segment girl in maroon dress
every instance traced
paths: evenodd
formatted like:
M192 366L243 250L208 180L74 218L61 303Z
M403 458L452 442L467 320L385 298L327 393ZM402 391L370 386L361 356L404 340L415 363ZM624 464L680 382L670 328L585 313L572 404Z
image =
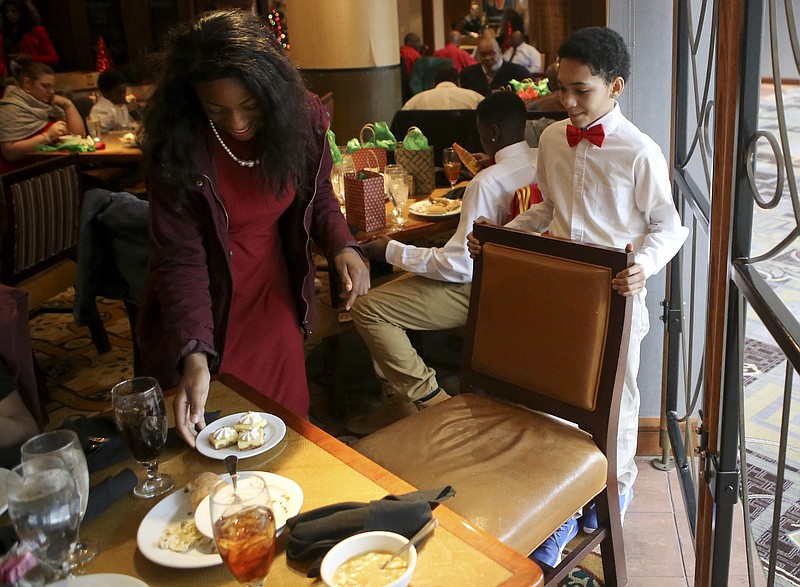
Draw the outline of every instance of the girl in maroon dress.
M331 158L326 138L328 116L318 98L307 92L297 71L259 18L242 10L206 13L173 33L159 81L144 113L143 148L148 170L151 225L151 256L147 284L138 319L143 369L167 387L177 385L174 407L178 430L192 446L198 430L204 428L203 413L212 371L231 373L304 418L308 413L308 395L304 366L303 340L314 325L314 263L310 256L311 240L329 257L341 276L346 308L369 289L369 273L341 213L330 184Z

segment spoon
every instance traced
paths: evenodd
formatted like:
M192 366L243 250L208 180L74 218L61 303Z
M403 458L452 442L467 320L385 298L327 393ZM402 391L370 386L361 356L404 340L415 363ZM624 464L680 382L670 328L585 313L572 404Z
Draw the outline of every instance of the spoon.
M380 567L383 571L392 560L410 548L411 545L415 545L419 542L438 526L438 518L433 518L428 522L413 536L402 546L391 555L389 559Z
M235 455L228 455L224 460L227 470L231 478L235 495L238 494L237 487L237 475L238 457Z

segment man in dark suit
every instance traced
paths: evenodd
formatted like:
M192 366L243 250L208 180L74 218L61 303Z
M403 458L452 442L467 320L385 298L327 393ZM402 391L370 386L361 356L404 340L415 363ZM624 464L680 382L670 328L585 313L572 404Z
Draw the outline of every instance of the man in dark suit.
M492 91L507 85L509 81L513 79L520 81L530 77L530 73L523 66L509 62L503 61L498 43L494 38L483 38L480 42L477 49L477 56L479 63L462 69L460 76L461 86L475 91L485 96L489 95Z

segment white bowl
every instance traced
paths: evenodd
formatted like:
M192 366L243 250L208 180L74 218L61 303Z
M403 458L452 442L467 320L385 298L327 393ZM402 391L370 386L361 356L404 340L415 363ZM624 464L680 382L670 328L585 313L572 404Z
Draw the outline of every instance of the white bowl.
M320 573L323 581L329 587L334 587L333 577L338 568L344 563L357 556L373 551L383 551L394 552L407 542L407 538L397 533L378 531L373 531L357 534L346 539L336 545L327 553L322 561ZM417 562L417 553L413 544L407 551L399 556L407 561L407 571L395 581L389 583L384 587L406 587L409 583Z
M64 145L70 145L77 144L81 141L82 137L76 134L71 134L67 135L62 135L58 140L59 144Z

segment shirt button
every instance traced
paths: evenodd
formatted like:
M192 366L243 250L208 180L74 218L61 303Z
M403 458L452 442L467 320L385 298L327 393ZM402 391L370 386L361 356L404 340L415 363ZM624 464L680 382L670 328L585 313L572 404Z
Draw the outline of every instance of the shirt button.
M201 180L196 180L195 184L197 188L198 187L202 187L203 185L203 181Z
M233 256L233 252L231 249L229 252L229 256L233 257L231 256Z

